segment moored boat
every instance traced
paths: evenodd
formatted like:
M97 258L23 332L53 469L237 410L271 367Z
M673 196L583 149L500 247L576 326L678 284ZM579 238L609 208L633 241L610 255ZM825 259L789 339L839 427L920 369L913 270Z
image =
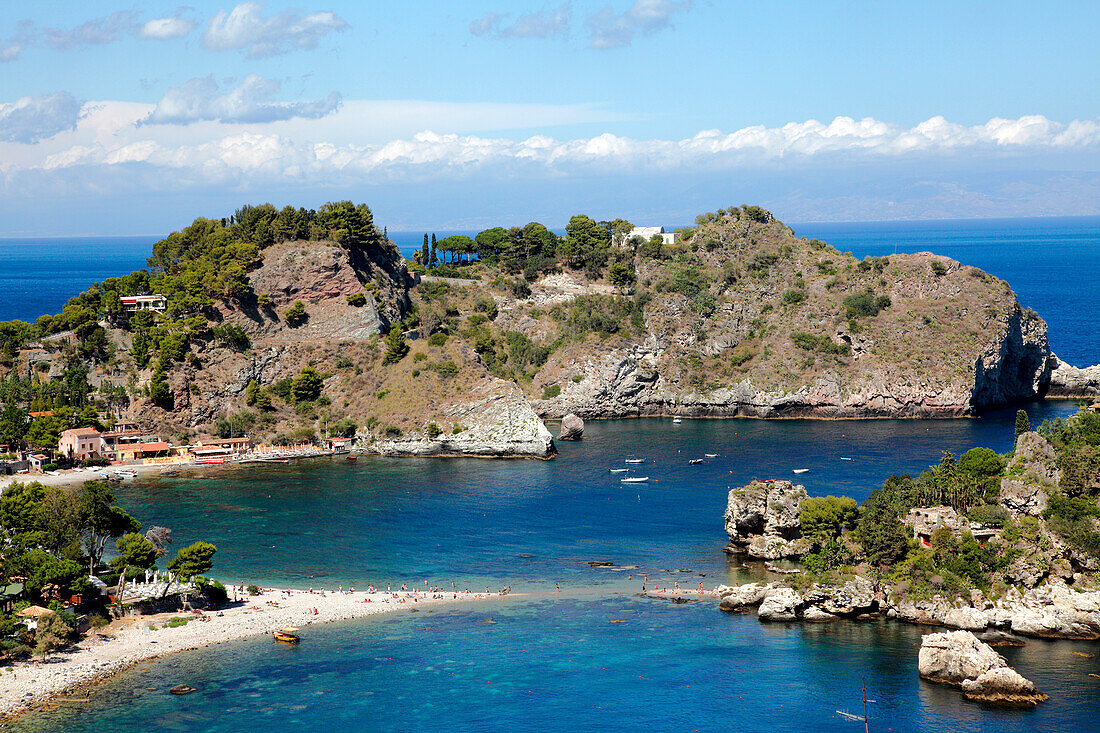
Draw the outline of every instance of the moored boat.
M646 458L629 458L625 459L625 463L632 464L640 464L645 462Z
M701 464L705 462L704 459L700 458L698 459L690 459L688 462L689 465L696 465Z
M609 471L611 473L624 473L628 471L630 469L622 468L610 468Z
M628 477L621 479L621 483L639 483L648 482L649 478L648 475L644 477Z
M273 633L274 641L279 643L290 644L296 644L300 642L300 636L296 633L299 629L295 627L286 627Z

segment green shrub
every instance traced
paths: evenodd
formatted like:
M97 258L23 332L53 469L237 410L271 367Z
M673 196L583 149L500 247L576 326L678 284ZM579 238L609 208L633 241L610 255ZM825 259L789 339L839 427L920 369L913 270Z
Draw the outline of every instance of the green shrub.
M213 327L210 332L216 341L232 349L239 351L244 351L250 347L250 339L242 328L234 324L223 324Z
M848 343L839 344L835 342L827 335L815 335L802 332L795 332L790 336L795 345L804 350L837 355L849 355L851 352L851 347Z
M933 260L930 264L931 272L937 277L941 277L947 274L947 269L943 263L938 260Z
M782 296L783 302L794 305L804 302L807 298L806 293L800 289L787 289Z
M457 376L459 372L458 367L454 361L450 360L445 360L433 366L433 369L438 373L441 378L449 378Z
M383 360L383 364L391 364L399 362L408 353L409 349L404 335L399 326L395 326L390 328L385 339L386 348Z
M992 504L975 506L966 513L969 520L987 527L1001 528L1012 519L1007 510L998 505Z
M855 319L874 316L891 305L891 299L885 295L876 297L871 290L861 293L846 296L843 303L846 309L846 314L849 319Z
M442 347L447 343L448 336L445 332L435 332L429 336L427 343L432 347Z
M428 438L433 440L443 433L442 428L438 424L434 422L430 422L427 426L426 430L426 434Z
M559 385L555 384L551 385L547 385L544 389L542 395L542 399L546 400L554 398L560 395L561 389Z
M368 302L363 292L355 292L357 293L347 294L346 299L348 304L354 307L363 307Z
M295 327L302 324L309 318L304 303L300 300L295 302L292 306L283 312L283 319L288 326Z
M799 506L799 528L802 535L818 545L822 544L837 537L843 532L855 528L858 517L858 507L854 499L847 497L829 496L804 499Z
M739 345L732 350L730 354L730 362L733 367L739 367L752 359L755 354L753 350L744 345Z
M495 319L498 314L498 307L494 299L487 297L480 297L476 299L474 306L476 311L480 313L484 313L487 319L491 320Z

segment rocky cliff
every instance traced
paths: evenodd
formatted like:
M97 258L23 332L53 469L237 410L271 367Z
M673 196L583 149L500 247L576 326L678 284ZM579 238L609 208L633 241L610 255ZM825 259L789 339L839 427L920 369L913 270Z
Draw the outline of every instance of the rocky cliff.
M799 508L802 501L808 497L805 487L788 481L776 480L772 481L752 481L746 486L732 489L729 493L725 515L725 528L731 542L726 551L743 553L751 557L766 559L801 556L810 546L799 536Z
M1032 310L1021 308L1008 284L980 270L928 253L859 260L817 241L798 237L780 222L717 221L700 228L690 240L655 257L634 256L637 279L632 295L643 311L631 324L583 338L561 338L571 324L570 305L587 296L604 297L604 282L588 282L580 272L563 274L534 283L528 300L498 297L503 329L519 328L560 345L536 375L528 392L540 414L557 417L572 412L586 419L671 414L762 417L951 417L1052 393L1067 393L1051 382L1054 369L1044 321Z

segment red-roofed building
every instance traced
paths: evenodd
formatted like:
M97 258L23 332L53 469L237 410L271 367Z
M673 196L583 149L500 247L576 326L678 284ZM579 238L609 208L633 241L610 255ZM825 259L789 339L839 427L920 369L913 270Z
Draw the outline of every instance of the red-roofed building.
M83 460L102 457L105 445L102 435L96 428L86 428L70 429L65 431L61 434L58 447L58 453L67 457L71 460Z

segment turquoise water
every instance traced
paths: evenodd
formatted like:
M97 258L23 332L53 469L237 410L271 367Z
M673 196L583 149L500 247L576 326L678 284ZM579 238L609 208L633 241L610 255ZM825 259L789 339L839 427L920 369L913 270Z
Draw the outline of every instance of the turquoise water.
M1070 651L1097 651L1095 643L1034 641L1004 654L1053 699L1035 712L994 711L964 702L955 691L918 681L915 669L921 628L885 623L761 625L754 616L724 615L710 602L680 605L634 597L643 573L653 582L693 587L744 578L740 563L726 558L722 518L727 486L754 477L793 477L793 467L811 469L800 477L812 494L843 493L861 498L895 469L915 471L937 461L941 447L959 451L979 443L1004 451L1011 442L1014 412L1004 410L974 420L810 422L628 420L589 423L583 443L561 445L562 455L550 462L461 459L331 461L213 471L205 477L127 483L120 499L145 521L171 526L178 545L205 536L220 545L215 574L231 581L267 581L329 587L370 582L455 584L475 590L506 584L531 595L408 612L308 629L304 643L291 649L260 639L243 640L146 664L94 689L89 706L26 717L14 729L54 731L222 731L246 729L418 730L435 725L459 729L634 730L645 725L661 730L852 731L855 724L834 718L835 709L857 710L860 677L866 675L875 731L1093 730L1100 703L1092 673L1100 673L1100 662L1071 655ZM657 481L625 489L606 471L632 453L648 458L640 469ZM1047 402L1028 405L1033 422L1073 411L1069 403ZM685 461L705 451L722 454L710 464L688 467ZM200 691L185 697L170 696L167 688L183 681ZM638 567L620 571L588 567L587 559Z

